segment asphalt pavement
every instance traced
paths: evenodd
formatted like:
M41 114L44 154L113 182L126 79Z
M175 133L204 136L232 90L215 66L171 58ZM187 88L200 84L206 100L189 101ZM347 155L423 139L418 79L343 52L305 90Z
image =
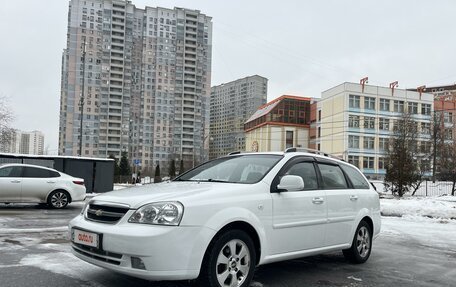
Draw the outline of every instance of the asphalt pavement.
M64 210L49 210L43 206L22 204L8 205L0 204L0 286L5 287L41 286L46 287L62 287L91 286L95 287L112 286L160 287L181 286L195 286L188 282L151 282L119 274L85 263L71 255L66 229L67 222L79 213L83 203L74 203ZM367 263L359 265L353 265L346 262L340 252L287 261L258 267L254 278L253 287L280 286L295 287L308 286L424 286L429 287L456 286L456 250L449 250L435 247L431 244L424 244L412 237L384 235L382 233L374 243L372 255Z

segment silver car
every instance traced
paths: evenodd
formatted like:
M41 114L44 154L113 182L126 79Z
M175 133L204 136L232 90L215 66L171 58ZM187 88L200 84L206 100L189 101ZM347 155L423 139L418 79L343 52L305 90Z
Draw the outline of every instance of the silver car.
M0 166L0 203L47 203L49 207L58 209L66 207L69 203L77 201L83 201L86 196L86 189L84 184L84 180L80 178L76 178L56 170L39 166L23 164L5 164Z

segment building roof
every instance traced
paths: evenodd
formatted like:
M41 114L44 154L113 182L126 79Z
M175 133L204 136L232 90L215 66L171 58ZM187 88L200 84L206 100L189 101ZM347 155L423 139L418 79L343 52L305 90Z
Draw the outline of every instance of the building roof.
M257 110L245 123L247 123L268 114L270 112L283 100L285 99L289 99L303 101L309 101L309 103L312 99L308 97L297 96L289 95L283 95L259 107Z

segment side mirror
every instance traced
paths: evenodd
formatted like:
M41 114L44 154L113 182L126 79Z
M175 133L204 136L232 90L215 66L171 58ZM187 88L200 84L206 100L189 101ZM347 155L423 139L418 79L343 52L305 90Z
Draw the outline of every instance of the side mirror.
M277 187L278 190L287 191L300 191L304 189L304 183L303 179L299 176L293 175L286 175L281 178L280 182Z

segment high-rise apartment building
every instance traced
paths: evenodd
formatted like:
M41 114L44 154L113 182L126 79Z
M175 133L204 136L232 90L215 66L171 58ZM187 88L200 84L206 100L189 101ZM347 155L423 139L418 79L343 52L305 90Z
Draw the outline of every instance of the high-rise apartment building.
M212 19L196 10L177 8L172 9L148 7L141 9L135 7L130 1L114 0L71 0L69 5L67 47L63 52L62 67L59 155L78 155L98 157L120 156L123 151L128 152L130 160L141 165L143 172L149 173L159 163L163 169L171 159L183 159L188 167L195 158L200 158L206 151L200 148L204 138L208 136L211 63ZM82 133L82 150L79 150L79 142ZM83 113L81 133L81 115Z
M243 151L246 149L245 144L244 123L258 108L266 103L267 99L267 79L258 75L254 75L216 86L212 87L211 91L210 106L210 136L205 140L209 142L210 158L216 158L233 151Z
M39 131L26 132L18 130L15 130L12 135L9 143L5 146L1 148L3 152L9 153L30 154L39 155L43 155L44 151L44 134Z

